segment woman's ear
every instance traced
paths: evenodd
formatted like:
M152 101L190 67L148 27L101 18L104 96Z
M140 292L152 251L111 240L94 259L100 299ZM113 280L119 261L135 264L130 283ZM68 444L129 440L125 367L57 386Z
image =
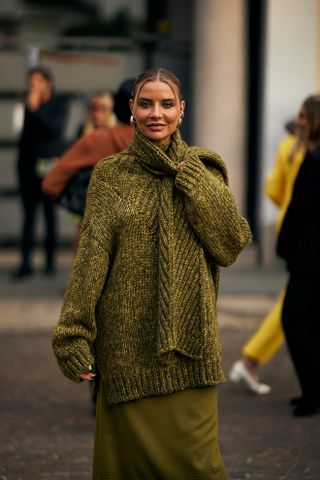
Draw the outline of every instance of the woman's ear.
M183 117L184 113L184 112L186 104L185 100L182 100L181 103L181 114Z
M133 113L133 106L134 104L133 99L130 99L129 102L129 106L132 113Z

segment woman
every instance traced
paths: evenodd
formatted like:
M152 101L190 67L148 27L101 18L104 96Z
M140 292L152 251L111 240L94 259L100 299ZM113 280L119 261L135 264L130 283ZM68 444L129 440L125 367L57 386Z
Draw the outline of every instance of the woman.
M96 167L91 180L79 247L70 281L66 293L60 321L54 331L53 344L55 353L64 374L74 381L94 378L93 364L98 371L100 380L97 403L93 474L93 480L114 478L128 480L163 478L204 479L227 479L217 440L216 385L224 381L221 365L221 351L216 322L216 301L220 264L225 266L234 262L251 237L247 222L239 213L228 187L226 170L220 156L205 149L187 146L181 138L178 128L184 114L185 103L181 96L180 82L171 72L163 69L153 69L145 72L136 79L130 104L136 131L132 142L125 151L101 161Z
M306 150L306 154L296 179L291 201L283 221L278 240L277 251L280 256L286 260L287 268L290 274L282 312L282 321L287 344L300 385L302 393L302 397L292 399L293 411L294 416L302 416L311 415L317 412L320 406L320 354L319 350L320 328L318 303L319 291L320 256L320 197L319 193L320 175L320 95L309 96L303 103L298 118L300 134Z
M84 124L81 128L79 132L79 136L85 135L101 128L110 128L116 125L117 121L116 115L113 110L114 102L113 96L108 92L96 92L91 98L89 103L88 114L86 120Z
M284 339L284 335L281 323L281 318L283 301L286 290L282 289L276 303L267 315L257 330L246 342L242 348L242 358L234 363L231 368L229 374L229 379L234 382L244 381L247 387L254 393L258 395L263 395L268 394L271 390L270 386L260 382L258 374L259 366L271 360L282 344ZM280 143L273 168L266 180L266 192L268 196L280 209L276 224L276 231L279 232L281 224L290 201L295 180L304 156L304 150L301 143L295 120L286 124L286 128L289 134Z
M130 142L133 136L133 128L130 124L130 109L128 105L131 95L133 80L127 78L119 87L114 97L114 111L119 122L112 127L104 127L91 132L76 141L57 162L42 182L42 188L43 192L54 200L58 199L70 179L80 170L85 168L94 167L98 161L107 156L109 156L124 150Z
M130 123L130 114L129 101L131 97L133 79L127 79L121 83L114 97L113 110L119 122L114 126L97 128L78 139L59 159L51 170L44 179L42 183L42 189L45 194L53 200L57 201L63 192L70 180L80 171L84 169L91 169L103 158L120 152L126 148L130 142L133 136L134 130ZM78 246L82 216L76 215L77 227L75 237L75 252Z
M45 232L44 247L46 259L44 273L51 275L55 273L57 244L57 225L55 208L51 200L43 195L41 189L41 180L44 173L47 169L63 151L65 147L63 138L65 125L67 120L68 106L61 96L55 93L53 73L47 68L39 65L30 69L27 74L28 91L26 96L23 128L18 146L18 153L17 170L22 207L23 221L20 246L21 260L20 267L13 273L13 280L19 280L27 278L34 273L33 262L33 254L35 245L37 213L39 207L43 208L45 224Z

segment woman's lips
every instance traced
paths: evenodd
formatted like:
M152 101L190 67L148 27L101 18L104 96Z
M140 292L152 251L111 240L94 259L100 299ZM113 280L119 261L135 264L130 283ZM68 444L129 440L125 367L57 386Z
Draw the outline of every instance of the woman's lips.
M158 131L162 130L165 126L164 124L150 124L149 123L148 128L154 131Z

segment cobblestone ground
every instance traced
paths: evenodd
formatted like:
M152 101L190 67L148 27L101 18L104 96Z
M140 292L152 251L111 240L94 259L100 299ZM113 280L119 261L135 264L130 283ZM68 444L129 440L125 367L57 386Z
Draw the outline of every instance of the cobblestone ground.
M13 283L8 279L12 266L12 257L2 255L0 271L0 325L1 379L0 412L1 416L0 443L0 480L75 480L90 479L94 425L88 384L75 385L63 377L52 354L50 332L58 317L69 264L67 260L54 278L45 278L39 273L27 282ZM220 432L220 443L230 480L320 480L320 415L298 419L291 416L288 400L300 392L284 345L274 359L260 371L264 381L272 385L272 393L264 397L257 397L249 393L242 385L226 383L219 388ZM276 293L283 282L283 274L269 272L232 270L223 278L219 306L219 318L224 349L224 362L226 373L234 360L238 358L241 346L261 320L272 304Z
M52 354L49 334L14 334L1 336L1 350L6 368L2 379L1 410L1 458L0 479L12 480L90 479L90 474L93 430L94 426L90 408L90 399L85 385L78 386L63 378L58 369Z

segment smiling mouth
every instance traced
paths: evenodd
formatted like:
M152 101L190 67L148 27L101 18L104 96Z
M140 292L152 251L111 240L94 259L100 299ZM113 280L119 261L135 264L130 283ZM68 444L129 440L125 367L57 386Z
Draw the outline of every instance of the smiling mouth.
M156 130L159 130L163 128L164 127L166 126L163 124L148 124L148 126L147 124L148 128Z

